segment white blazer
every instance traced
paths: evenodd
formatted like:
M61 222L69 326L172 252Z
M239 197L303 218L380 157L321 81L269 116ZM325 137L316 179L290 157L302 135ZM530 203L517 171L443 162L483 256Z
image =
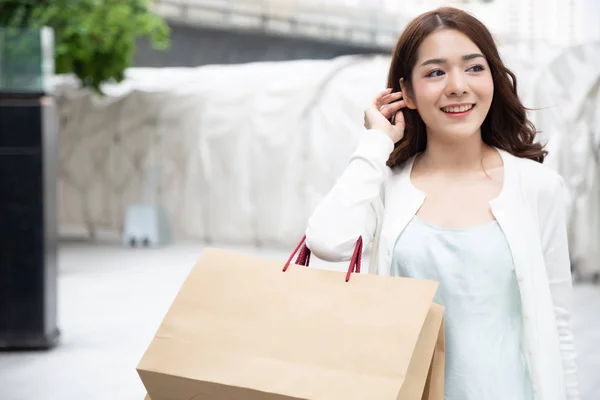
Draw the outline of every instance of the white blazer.
M535 400L579 400L579 394L573 337L569 325L570 314L569 307L572 285L567 237L565 191L564 181L558 174L539 163L517 157L498 149L504 163L504 183L500 195L490 202L492 212L504 232L511 250L522 301L523 313L525 354L531 371ZM371 245L370 273L390 276L393 248L397 238L425 200L425 195L412 185L410 177L414 156L400 167L391 169L385 165L395 145L384 132L370 130L363 136L346 169L310 217L306 234L307 247L320 259L335 262L350 260L358 237L362 236L365 247Z

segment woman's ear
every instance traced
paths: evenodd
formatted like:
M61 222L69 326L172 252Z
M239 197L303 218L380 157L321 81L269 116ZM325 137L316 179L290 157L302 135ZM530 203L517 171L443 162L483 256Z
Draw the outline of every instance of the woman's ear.
M417 109L416 104L413 100L408 94L404 83L404 78L400 78L400 81L399 81L403 99L404 99L408 109Z

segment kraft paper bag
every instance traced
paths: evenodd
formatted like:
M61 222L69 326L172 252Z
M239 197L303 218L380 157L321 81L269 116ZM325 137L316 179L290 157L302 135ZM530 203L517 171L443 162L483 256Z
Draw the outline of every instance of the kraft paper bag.
M217 249L206 249L184 283L137 367L138 373L151 400L277 400L288 399L347 400L443 400L444 370L443 308L432 301L439 283L433 281L350 273L361 264L358 245L348 273L309 268L297 264L308 264L310 252L304 247L295 264Z

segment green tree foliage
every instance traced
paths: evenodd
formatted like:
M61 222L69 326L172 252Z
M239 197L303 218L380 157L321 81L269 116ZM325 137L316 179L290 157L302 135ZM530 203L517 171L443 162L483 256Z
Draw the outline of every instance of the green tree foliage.
M164 21L149 10L150 0L0 0L0 26L11 28L36 28L47 26L54 29L55 43L55 73L73 73L78 77L84 87L89 87L101 93L100 87L102 83L111 81L120 82L124 79L125 70L132 64L137 38L148 37L155 49L166 50L170 47L169 29Z

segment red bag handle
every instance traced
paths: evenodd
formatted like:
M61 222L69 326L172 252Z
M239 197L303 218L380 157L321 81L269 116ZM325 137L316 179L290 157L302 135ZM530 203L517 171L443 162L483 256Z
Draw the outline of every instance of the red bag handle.
M309 267L311 252L305 244L306 238L306 234L301 240L292 253L286 262L283 268L283 272L287 271L294 256L299 252L295 264ZM346 276L345 281L348 282L352 273L360 273L362 254L362 250L363 244L362 237L359 237L356 243L354 250Z

